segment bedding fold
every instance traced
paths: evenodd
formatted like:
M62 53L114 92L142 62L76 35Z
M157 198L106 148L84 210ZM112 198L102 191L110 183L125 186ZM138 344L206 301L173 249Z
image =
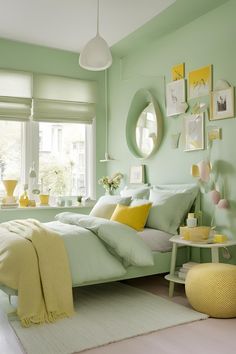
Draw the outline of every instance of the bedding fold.
M141 266L150 266L154 264L151 250L140 237L137 231L126 225L105 219L76 213L66 212L56 215L57 220L65 224L76 225L91 231L102 241L110 252L123 260L126 266L132 265Z
M37 221L32 219L11 221L0 224L0 283L14 289L18 290L18 303L17 314L23 326L27 327L33 324L38 324L46 322L53 322L60 318L71 316L74 312L73 307L72 286L71 277L68 259L63 240L57 233L45 227Z

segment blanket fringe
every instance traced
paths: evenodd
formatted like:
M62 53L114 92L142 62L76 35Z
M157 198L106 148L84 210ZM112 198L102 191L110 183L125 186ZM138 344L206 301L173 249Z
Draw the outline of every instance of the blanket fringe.
M32 324L36 324L39 325L45 323L53 323L60 319L65 318L67 318L74 314L75 313L66 314L68 313L59 313L55 311L54 312L50 312L46 315L38 316L34 316L27 318L21 318L20 320L23 327L27 328L31 326Z

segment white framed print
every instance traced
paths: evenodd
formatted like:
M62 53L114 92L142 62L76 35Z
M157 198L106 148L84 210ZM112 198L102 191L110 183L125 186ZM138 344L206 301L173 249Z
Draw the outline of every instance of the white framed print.
M204 149L204 113L200 113L202 114L189 114L184 117L184 132L185 146L184 151L191 151L200 150Z
M227 88L215 91L214 90L211 94L211 101L210 110L211 108L210 116L210 120L215 120L234 117L234 87L229 87Z
M144 165L141 165L137 166L131 166L130 170L129 183L132 184L140 184L144 183Z
M185 112L186 108L186 90L185 79L175 81L171 82L166 85L166 111L167 117L177 115Z

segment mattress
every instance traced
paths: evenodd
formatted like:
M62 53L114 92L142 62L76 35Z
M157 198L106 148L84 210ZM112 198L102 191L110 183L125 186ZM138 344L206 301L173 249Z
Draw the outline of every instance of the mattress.
M169 240L173 235L160 230L150 228L146 228L142 231L138 232L141 237L144 241L151 249L153 251L163 252L167 252L171 250L172 248L172 244Z

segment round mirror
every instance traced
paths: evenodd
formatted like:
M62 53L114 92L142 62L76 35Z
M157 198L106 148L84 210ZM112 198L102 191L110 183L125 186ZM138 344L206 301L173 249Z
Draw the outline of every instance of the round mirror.
M134 97L132 101L128 115L126 127L126 138L128 146L130 150L136 157L143 158L147 158L154 154L157 150L161 142L162 136L162 118L161 113L159 107L157 103L149 91L141 89L137 92Z

